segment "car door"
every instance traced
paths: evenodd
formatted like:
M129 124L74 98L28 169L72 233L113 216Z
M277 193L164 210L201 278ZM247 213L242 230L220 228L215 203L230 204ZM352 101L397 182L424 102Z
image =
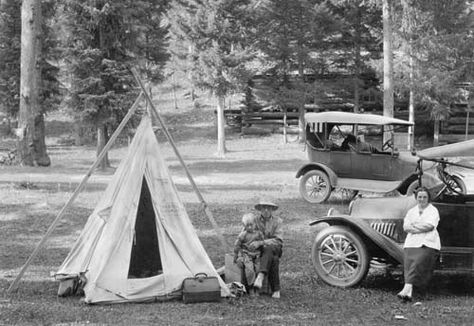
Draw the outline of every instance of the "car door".
M474 195L468 196L445 196L442 203L434 203L438 209L440 214L440 221L437 228L440 237L442 249L440 254L439 267L443 269L453 269L457 270L470 271L474 270Z
M373 153L366 151L357 151L352 158L352 177L356 178L373 180L394 181L392 170L393 169L394 157L388 154Z
M357 153L350 151L330 151L330 158L328 166L335 172L338 177L353 177L353 170L352 165L353 160Z
M389 154L377 153L371 153L370 156L370 160L367 164L367 170L370 175L369 179L378 180L388 181L392 181L397 180L393 174L393 169L394 163L397 158Z

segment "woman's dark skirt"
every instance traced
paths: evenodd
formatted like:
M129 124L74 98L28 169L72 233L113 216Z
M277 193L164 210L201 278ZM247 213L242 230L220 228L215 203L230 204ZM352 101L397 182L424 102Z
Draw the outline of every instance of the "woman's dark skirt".
M439 255L439 251L435 249L424 246L419 248L404 248L404 275L405 283L409 283L421 288L425 288L431 279L435 265Z

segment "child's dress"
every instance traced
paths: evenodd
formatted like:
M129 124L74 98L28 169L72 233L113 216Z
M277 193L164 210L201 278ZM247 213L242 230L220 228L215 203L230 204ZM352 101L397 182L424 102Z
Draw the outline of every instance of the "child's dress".
M237 262L241 262L243 266L244 274L244 284L247 286L252 286L256 278L256 271L258 268L260 253L260 249L254 250L250 249L249 246L252 242L256 241L260 241L264 240L263 234L261 232L257 231L250 233L244 230L238 236L234 246L234 254L237 258Z

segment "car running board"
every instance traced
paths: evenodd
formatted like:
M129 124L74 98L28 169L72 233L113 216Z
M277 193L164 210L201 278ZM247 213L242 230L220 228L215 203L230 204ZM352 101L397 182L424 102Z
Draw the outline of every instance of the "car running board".
M342 188L362 191L382 193L385 193L393 191L398 188L402 181L384 181L363 179L345 178L338 178L336 188Z

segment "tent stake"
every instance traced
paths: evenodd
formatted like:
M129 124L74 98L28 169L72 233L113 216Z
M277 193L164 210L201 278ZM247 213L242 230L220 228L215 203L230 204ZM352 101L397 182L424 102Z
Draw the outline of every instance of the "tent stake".
M111 137L98 156L96 160L92 165L68 201L61 210L50 226L45 234L21 269L19 273L7 290L7 294L10 294L13 290L17 288L18 284L28 267L48 238L54 230L67 209L71 205L82 190L90 177L119 135L126 124L135 112L143 95L143 92L141 92L126 115L121 122Z
M186 164L182 158L171 135L168 130L152 101L144 86L135 69L131 69L133 75L140 87L151 109L152 117L156 118L159 122L162 128L162 130L173 149L185 172L204 210L216 233L223 247L224 252L228 254L229 250L228 245L207 204L204 199L193 178Z

